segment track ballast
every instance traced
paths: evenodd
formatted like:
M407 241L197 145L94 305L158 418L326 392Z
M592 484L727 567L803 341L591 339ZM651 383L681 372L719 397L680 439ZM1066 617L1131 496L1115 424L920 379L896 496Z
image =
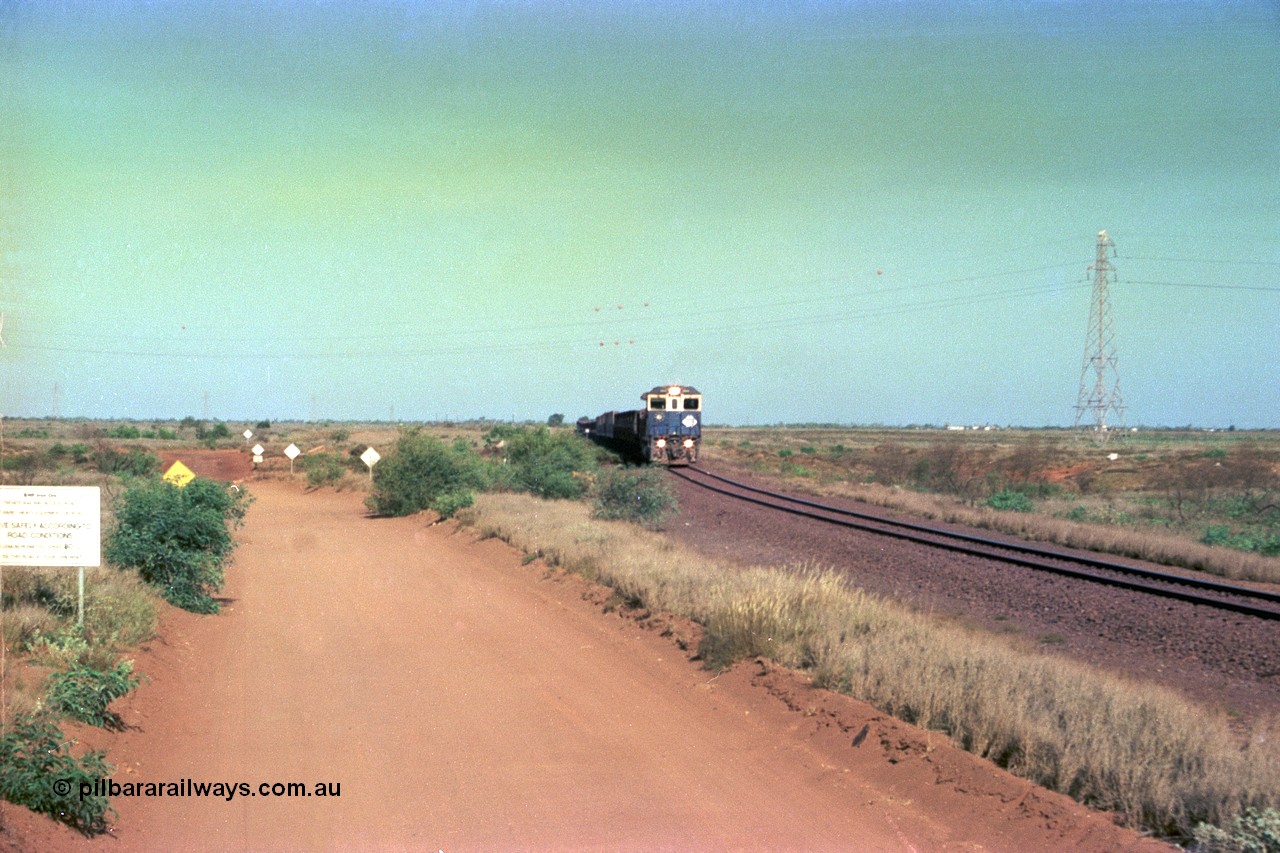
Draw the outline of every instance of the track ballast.
M1086 553L1052 550L1028 544L990 538L838 507L745 484L697 467L671 469L671 474L707 490L770 509L837 525L920 543L953 551L1124 589L1174 599L1262 619L1280 621L1280 594L1125 564Z

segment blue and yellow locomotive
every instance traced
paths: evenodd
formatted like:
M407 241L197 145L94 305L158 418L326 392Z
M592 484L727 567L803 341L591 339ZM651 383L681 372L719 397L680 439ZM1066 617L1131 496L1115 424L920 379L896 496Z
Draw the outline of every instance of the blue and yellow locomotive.
M702 396L694 387L678 385L657 386L640 397L646 403L642 409L605 413L593 419L583 417L577 421L578 432L625 455L644 462L671 465L693 463L697 461L701 438Z

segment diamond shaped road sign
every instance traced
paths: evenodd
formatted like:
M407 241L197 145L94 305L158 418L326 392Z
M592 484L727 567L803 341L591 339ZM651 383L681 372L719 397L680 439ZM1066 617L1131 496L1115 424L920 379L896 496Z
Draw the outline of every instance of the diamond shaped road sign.
M164 474L162 479L175 485L181 488L191 482L196 476L191 470L180 461L175 461Z
M361 454L360 459L371 469L378 462L381 457L379 453L372 447L369 447L365 452Z

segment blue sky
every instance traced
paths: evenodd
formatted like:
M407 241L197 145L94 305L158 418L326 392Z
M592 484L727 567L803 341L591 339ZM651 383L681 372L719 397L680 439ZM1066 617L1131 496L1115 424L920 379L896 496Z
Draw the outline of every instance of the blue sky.
M1280 14L1273 3L896 2L720 3L528 2L1 2L0 307L4 314L0 399L6 416L51 415L55 399L63 416L264 418L401 419L574 417L633 405L648 387L676 380L702 389L712 422L1072 424L1084 350L1095 234L1106 228L1117 245L1112 306L1128 424L1280 427L1276 370L1280 357Z

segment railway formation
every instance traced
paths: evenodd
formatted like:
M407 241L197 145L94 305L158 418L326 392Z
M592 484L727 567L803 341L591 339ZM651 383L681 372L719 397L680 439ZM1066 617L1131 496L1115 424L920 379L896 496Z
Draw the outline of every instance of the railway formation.
M844 527L858 529L967 554L1124 589L1165 597L1266 620L1280 621L1280 594L1105 560L1089 554L1068 552L969 534L837 507L745 484L697 467L670 468L673 475L712 492L764 507Z

